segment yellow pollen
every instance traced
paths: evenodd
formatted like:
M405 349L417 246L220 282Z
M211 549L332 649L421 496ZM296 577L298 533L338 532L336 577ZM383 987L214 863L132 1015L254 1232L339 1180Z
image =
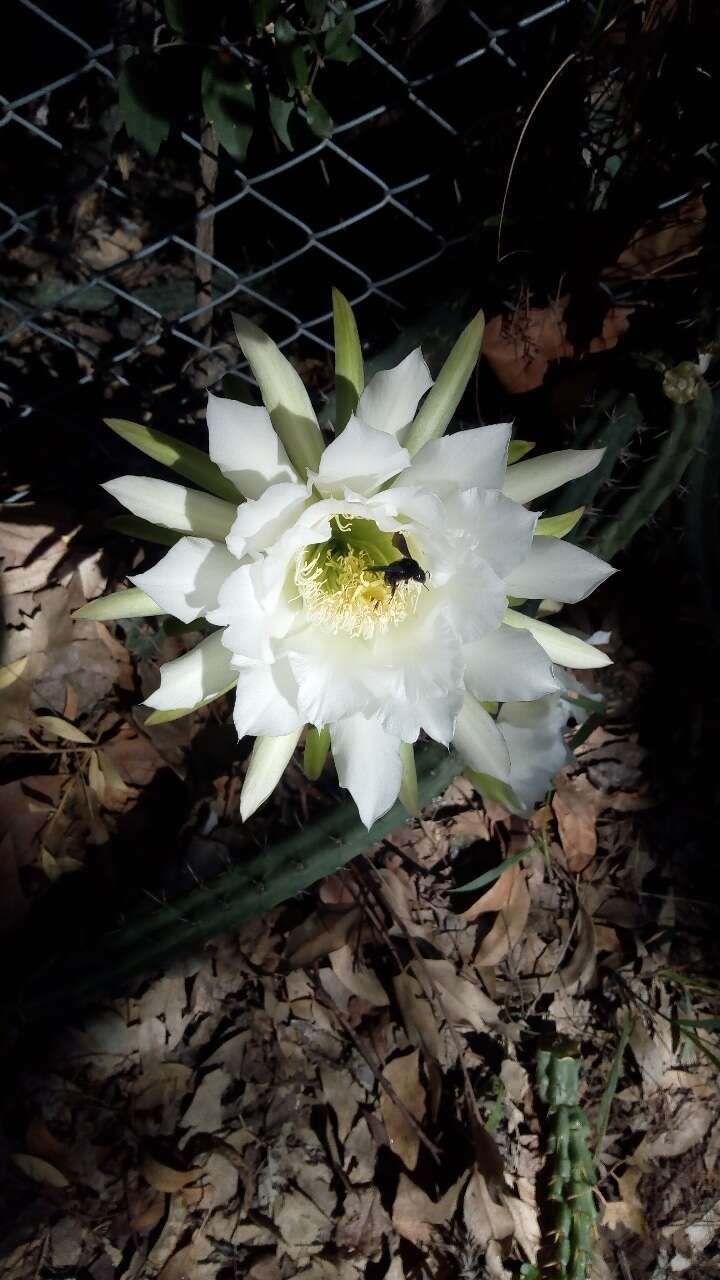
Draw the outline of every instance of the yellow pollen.
M366 551L349 547L341 554L332 554L326 546L300 559L294 576L306 614L311 621L335 634L343 633L356 638L369 639L378 632L382 633L406 619L416 609L421 587L416 581L400 581L393 592L383 573L370 572L371 561Z

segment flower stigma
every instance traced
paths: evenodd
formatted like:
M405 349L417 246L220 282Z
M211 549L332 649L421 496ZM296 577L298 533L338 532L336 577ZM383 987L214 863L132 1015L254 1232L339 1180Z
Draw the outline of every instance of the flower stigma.
M299 558L294 578L308 620L335 634L341 633L366 640L401 623L416 611L422 585L414 581L402 581L392 586L383 573L376 571L379 566L384 567L400 557L389 536L376 530L370 546L366 530L367 521L335 519L334 536L320 548L314 548Z

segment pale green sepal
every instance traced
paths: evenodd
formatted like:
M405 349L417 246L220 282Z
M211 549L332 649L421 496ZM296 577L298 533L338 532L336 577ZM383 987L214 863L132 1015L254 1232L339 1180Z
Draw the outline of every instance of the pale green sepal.
M203 699L192 707L186 708L159 709L152 711L145 721L145 725L156 725L170 722L191 714L231 691L237 684L236 678L223 688Z
M154 542L166 546L172 546L183 537L188 536L180 531L168 529L138 517L128 514L111 517L105 521L105 527L115 532L144 541Z
M485 325L484 315L481 310L464 330L455 344L427 396L410 429L404 444L412 456L431 440L441 437L450 423L477 362L482 344Z
M289 459L302 478L306 480L308 471L317 471L324 445L322 435L306 389L298 373L273 341L256 324L234 313L233 318L237 339L258 384L264 403L270 414L273 425L284 446Z
M524 460L508 468L502 490L504 494L512 500L521 504L532 501L571 481L587 474L599 465L605 452L604 448L579 450L567 449Z
M466 777L480 793L484 800L488 800L501 806L509 812L516 815L522 815L524 811L511 787L506 783L487 774L467 768L464 772ZM468 888L473 886L461 886L461 888ZM505 863L502 870L506 869Z
M399 795L399 799L407 811L413 816L418 816L420 812L417 777L413 744L402 742L400 746L400 753L402 764L402 777Z
M511 465L519 461L536 447L536 442L514 439L509 442L507 462Z
M330 746L330 729L326 726L319 730L312 726L308 728L304 747L303 768L305 775L309 781L316 781L321 775L326 761Z
M552 662L574 669L590 669L603 667L612 664L610 657L589 643L557 627L508 608L502 618L505 624L529 631L549 656Z
M544 536L553 536L559 538L566 537L578 523L582 517L586 507L582 506L568 512L554 516L539 519L535 527L535 535Z
M148 594L135 586L115 592L92 601L74 611L70 616L76 620L109 621L163 615L166 611L155 603Z
M106 425L127 442L151 458L210 493L232 503L237 506L243 499L241 494L204 452L169 435L150 427L125 420L109 418L104 420Z
M364 388L364 370L362 352L356 321L350 304L340 290L332 289L334 329L335 358L336 414L335 433L339 434L345 427L351 415L355 412L359 398Z
M269 796L277 784L292 756L303 729L299 728L288 734L276 737L265 736L256 738L241 793L240 800L240 811L242 820L246 821Z

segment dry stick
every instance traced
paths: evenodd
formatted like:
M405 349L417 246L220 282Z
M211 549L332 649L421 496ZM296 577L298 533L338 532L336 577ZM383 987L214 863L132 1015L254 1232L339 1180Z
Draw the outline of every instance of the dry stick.
M315 979L315 998L335 1017L349 1037L378 1082L401 1112L414 1130L422 1143L439 1164L442 1150L428 1138L421 1126L397 1093L394 1087L381 1070L372 1060L368 1052L353 1030L352 1026L335 1003L319 985Z
M556 70L544 87L533 105L521 131L512 159L503 198L498 228L497 255L498 262L502 261L500 250L501 246L501 238L506 207L514 169L525 135L537 109L548 91L567 65L575 59L577 54L569 54Z
M488 1132L482 1119L466 1066L462 1042L444 1006L442 996L432 975L429 971L413 937L402 918L398 916L393 907L389 897L384 891L382 879L371 861L367 859L368 864L380 883L383 902L398 926L402 931L417 963L422 969L431 992L431 1004L436 1017L445 1021L454 1044L463 1078L464 1092L471 1119L476 1127L476 1137L483 1140L487 1139L486 1146L491 1142L494 1153L495 1145ZM502 1173L502 1165L495 1172Z
M192 322L193 331L204 345L211 345L212 331L212 283L214 247L214 200L218 174L218 138L213 124L207 122L202 130L200 160L200 184L196 190L195 197L199 216L196 221L195 244L198 251L196 257L197 307L210 308L195 317Z

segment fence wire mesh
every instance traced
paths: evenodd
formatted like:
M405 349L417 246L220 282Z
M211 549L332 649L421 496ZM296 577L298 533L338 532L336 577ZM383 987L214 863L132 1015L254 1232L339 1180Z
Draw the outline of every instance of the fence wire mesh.
M231 335L230 310L239 309L267 323L283 348L301 341L303 353L324 360L331 343L330 283L350 297L373 344L382 346L447 277L447 259L469 236L468 185L481 182L480 152L499 145L508 164L528 87L554 59L559 24L574 6L564 0L534 8L518 3L438 6L430 39L409 43L388 32L394 7L377 0L358 5L355 39L363 57L335 72L333 135L319 142L308 134L300 151L252 151L244 168L208 145L208 129L186 127L154 162L117 143L117 54L130 25L157 23L156 7L122 0L111 16L102 6L14 0L16 33L14 64L5 70L2 128L10 170L23 177L0 201L4 263L0 275L3 395L14 415L60 417L76 409L84 387L107 399L130 387L143 408L184 380L191 391L216 382L230 368L244 376Z

